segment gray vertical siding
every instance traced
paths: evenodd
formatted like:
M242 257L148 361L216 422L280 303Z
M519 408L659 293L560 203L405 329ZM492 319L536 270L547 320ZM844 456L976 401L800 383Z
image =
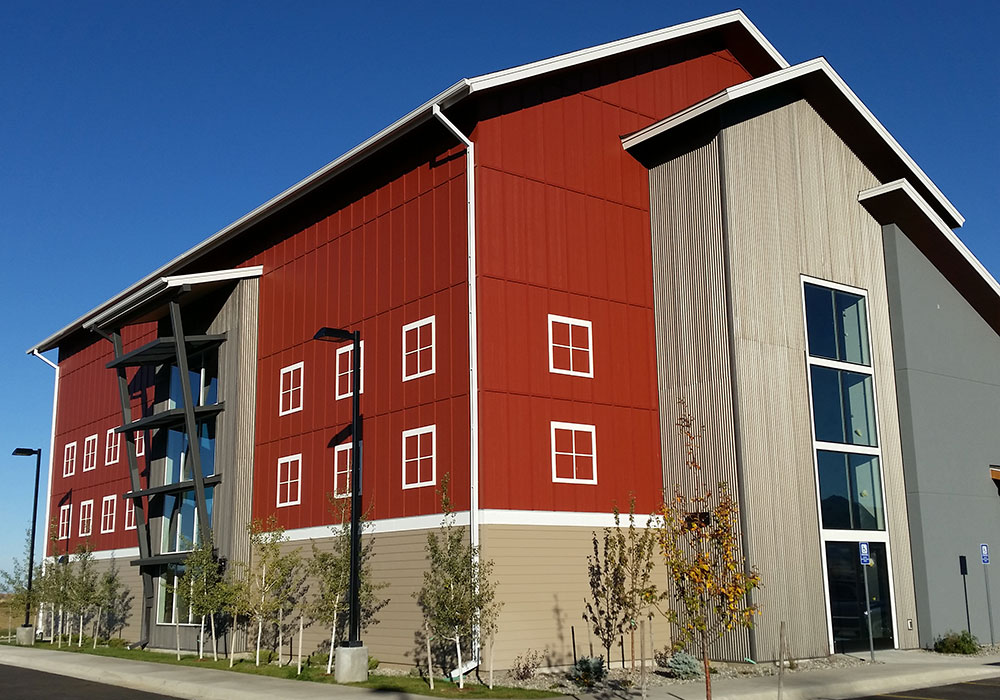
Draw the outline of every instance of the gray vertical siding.
M717 475L735 486L737 463L744 477L743 509L749 520L748 559L761 570L764 585L754 600L763 608L755 631L759 658L777 658L779 623L788 622L790 652L799 657L828 655L829 643L807 375L800 274L867 289L871 338L899 644L903 647L917 646L916 633L905 630L915 611L881 230L857 201L858 192L879 182L805 101L798 101L725 124L716 138L650 170L657 349L665 486L679 480L682 446L674 428L676 397L683 396L708 430L703 457ZM743 658L745 639L734 635L716 650L723 658ZM727 332L726 284L731 294L731 333Z
M759 626L762 655L771 644L776 650L779 621L789 620L791 653L807 657L829 652L814 463L812 448L800 273L865 289L869 294L869 320L892 567L899 645L916 647L916 633L906 631L906 620L916 617L881 232L881 228L857 202L858 192L880 183L805 101L798 101L725 128L721 135L732 278L736 384L740 399L739 415L747 490L745 507L754 515L750 547L768 582L758 598L765 611Z

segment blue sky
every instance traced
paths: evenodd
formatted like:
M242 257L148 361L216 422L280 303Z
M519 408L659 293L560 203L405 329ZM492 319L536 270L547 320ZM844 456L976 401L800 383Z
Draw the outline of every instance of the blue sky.
M733 9L734 4L714 2L559 2L510 0L502 3L168 2L42 2L10 0L0 4L0 235L6 262L0 281L0 475L0 568L19 555L30 516L33 461L7 456L16 445L49 448L53 370L23 353L27 348L384 127L456 80ZM994 275L1000 274L1000 248L995 235L1000 205L999 146L995 127L1000 106L1000 63L993 45L1000 15L996 3L907 2L745 2L742 9L791 64L823 55L968 220L958 234Z

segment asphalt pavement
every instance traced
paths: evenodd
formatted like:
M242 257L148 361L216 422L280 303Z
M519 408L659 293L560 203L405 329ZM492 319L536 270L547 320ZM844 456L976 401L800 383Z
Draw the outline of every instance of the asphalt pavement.
M941 686L912 690L904 692L865 696L855 700L996 700L1000 695L1000 677L996 678L971 681Z
M6 700L72 700L93 698L103 700L175 700L170 696L147 693L132 689L98 683L68 676L42 672L13 666L0 665L0 696Z

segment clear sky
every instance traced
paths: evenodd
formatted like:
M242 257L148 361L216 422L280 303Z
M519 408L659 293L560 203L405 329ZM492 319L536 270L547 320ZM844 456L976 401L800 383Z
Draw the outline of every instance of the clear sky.
M675 0L671 2L507 0L494 3L446 2L102 2L7 0L0 4L0 240L5 261L0 290L0 568L19 555L30 516L33 462L8 456L15 446L42 447L48 464L54 370L23 351L135 281L317 169L464 76L468 77L734 9L731 2ZM1000 275L998 145L1000 62L994 45L1000 18L997 2L746 2L741 8L791 64L823 55L968 220L958 234L994 275Z

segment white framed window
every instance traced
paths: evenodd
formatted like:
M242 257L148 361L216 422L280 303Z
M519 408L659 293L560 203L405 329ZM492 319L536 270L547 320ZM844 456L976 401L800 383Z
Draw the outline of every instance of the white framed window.
M596 427L592 425L551 421L552 481L556 483L597 484L596 438Z
M279 458L277 473L277 507L282 507L300 504L301 486L301 470L302 454L297 454Z
M124 509L124 517L123 530L132 530L136 529L135 514L135 500L131 498L127 498L123 500L125 504Z
M72 504L60 505L58 529L58 540L65 540L69 538L70 534L72 511Z
M351 475L353 448L352 443L348 443L335 446L334 457L335 462L334 477L334 498L348 498L352 496L351 487Z
M90 536L92 532L93 508L93 500L81 501L79 515L79 536L83 537Z
M428 486L436 484L436 424L402 431L402 489L408 489Z
M353 342L348 344L336 350L336 399L348 398L352 397L353 353ZM360 370L359 393L364 394L364 343L363 339L360 343Z
M136 457L140 457L144 456L145 452L145 431L137 431L134 435L135 447L136 453Z
M106 456L105 465L118 464L120 454L121 434L116 432L116 428L112 428L107 431L106 440Z
M279 414L281 416L300 411L303 407L303 386L304 362L299 362L281 369L280 374Z
M196 621L189 598L179 586L179 582L185 571L185 565L174 564L169 566L165 572L158 578L157 611L156 620L157 624L164 624L186 626L195 626Z
M594 375L592 331L592 321L548 314L549 371L553 373L592 378Z
M402 374L402 381L407 381L435 373L435 316L431 316L405 325L402 329L402 345L403 351Z
M101 534L114 532L115 528L116 507L117 499L115 495L104 496L102 501L101 522Z
M96 468L97 445L98 441L98 435L94 434L85 439L83 459L82 471L90 471Z
M63 477L73 476L75 473L75 465L76 461L77 445L76 441L66 444L64 448L64 454Z

